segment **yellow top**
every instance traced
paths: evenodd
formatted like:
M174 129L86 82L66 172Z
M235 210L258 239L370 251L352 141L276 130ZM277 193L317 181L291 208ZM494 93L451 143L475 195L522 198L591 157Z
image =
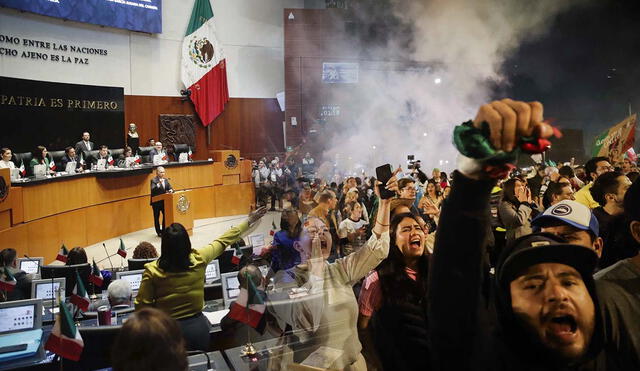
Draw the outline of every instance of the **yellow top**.
M158 266L158 260L146 264L139 290L135 300L135 310L148 306L155 307L167 313L175 319L188 318L201 312L204 306L204 278L206 266L223 252L227 246L237 241L242 233L246 232L249 227L248 222L244 221L238 227L233 227L224 234L203 248L193 249L190 255L191 265L185 272L166 272Z
M591 209L597 208L601 205L594 200L590 192L591 186L592 188L593 183L589 183L589 184L583 187L578 191L574 195L576 201L583 204Z

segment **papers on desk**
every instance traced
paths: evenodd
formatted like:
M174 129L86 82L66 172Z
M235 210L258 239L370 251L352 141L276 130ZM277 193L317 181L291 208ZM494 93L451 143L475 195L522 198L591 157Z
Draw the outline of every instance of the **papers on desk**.
M229 309L225 309L223 310L212 312L202 312L212 325L219 325L222 319L229 311Z

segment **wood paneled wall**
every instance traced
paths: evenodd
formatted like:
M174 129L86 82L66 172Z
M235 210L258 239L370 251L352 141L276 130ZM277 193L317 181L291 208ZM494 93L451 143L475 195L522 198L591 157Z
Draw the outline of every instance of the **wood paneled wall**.
M207 159L209 150L239 149L242 157L249 158L257 158L263 154L280 153L284 151L284 145L282 125L284 114L280 109L276 99L256 98L231 98L224 111L210 126L211 143L207 147L207 128L198 123L196 127L196 150L193 158L198 160ZM128 124L132 122L137 124L142 146L151 138L157 139L159 135L159 114L196 114L193 105L190 101L184 101L179 97L137 96L125 96L125 111L124 134L128 129Z

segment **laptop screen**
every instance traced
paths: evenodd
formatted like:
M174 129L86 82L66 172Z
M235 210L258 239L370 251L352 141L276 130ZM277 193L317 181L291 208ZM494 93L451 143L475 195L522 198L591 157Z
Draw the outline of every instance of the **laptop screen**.
M36 308L36 304L27 304L23 305L0 308L0 334L1 334L23 330L29 330L34 329L35 325Z
M116 279L121 279L127 281L130 285L132 291L136 293L139 289L141 283L142 277L144 270L138 270L134 271L116 272Z
M240 285L237 276L233 276L229 277L225 277L226 285L226 289L228 297L228 298L232 300L237 298L239 294L240 290Z
M219 262L214 260L207 265L205 273L205 282L210 283L214 281L216 281L220 279Z
M19 269L29 274L34 274L32 275L39 274L40 272L40 267L42 264L41 258L33 258L29 259L21 258L19 260Z
M61 282L55 282L51 283L52 282L44 283L40 283L36 284L35 293L35 298L40 299L46 300L47 299L51 299L55 297L55 293L60 289Z

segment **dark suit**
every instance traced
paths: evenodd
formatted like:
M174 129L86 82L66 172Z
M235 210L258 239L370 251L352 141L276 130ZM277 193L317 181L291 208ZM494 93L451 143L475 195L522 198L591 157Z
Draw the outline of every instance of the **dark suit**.
M165 151L161 151L160 153L154 148L149 151L149 162L152 163L155 155L166 155L166 153Z
M151 207L152 205L154 216L154 224L156 232L159 236L165 227L164 201L154 202L150 202ZM164 187L161 183L160 179L156 176L157 177L152 178L150 186L151 187L150 192L152 197L166 193L173 190L167 178L164 179ZM160 229L159 217L162 211L162 229Z
M92 166L96 165L97 167L98 160L103 159L105 159L107 163L106 164L107 168L109 165L109 154L106 155L108 156L102 157L99 155L101 154L97 154L94 158L94 156L92 156L89 158L89 162Z
M77 142L75 146L76 154L78 155L83 152L88 152L92 150L96 150L94 143L90 141L88 142L90 147L91 148L87 148L87 146L84 141L80 140L82 141Z
M76 170L80 169L83 167L80 163L80 158L77 156L72 159L67 155L65 154L60 161L61 169L59 170L65 171L66 169L67 163L74 161L76 162Z

